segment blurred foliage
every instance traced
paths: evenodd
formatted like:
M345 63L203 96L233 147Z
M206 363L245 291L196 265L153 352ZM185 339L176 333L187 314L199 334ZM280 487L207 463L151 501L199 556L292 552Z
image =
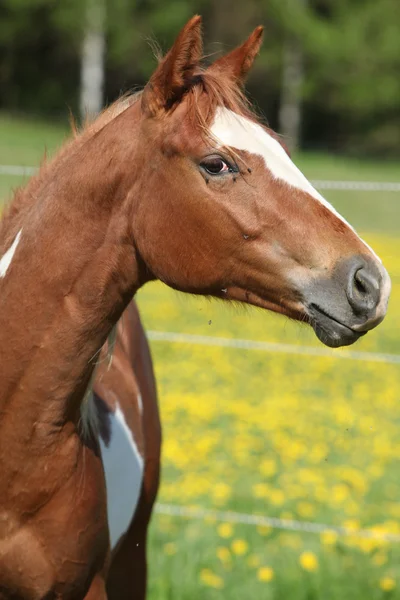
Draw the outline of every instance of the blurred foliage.
M106 101L111 101L122 91L145 83L155 65L151 44L156 40L164 51L170 46L181 26L195 13L203 14L207 57L211 60L216 53L228 49L245 38L255 25L262 23L267 27L263 50L249 81L249 92L275 127L280 93L283 48L288 35L296 37L304 54L305 82L303 89L303 146L318 148L322 146L343 151L394 155L400 152L400 3L396 0L259 0L235 1L187 0L107 0L107 22ZM65 115L68 107L77 112L79 89L80 48L84 30L84 0L0 0L0 108L17 111Z

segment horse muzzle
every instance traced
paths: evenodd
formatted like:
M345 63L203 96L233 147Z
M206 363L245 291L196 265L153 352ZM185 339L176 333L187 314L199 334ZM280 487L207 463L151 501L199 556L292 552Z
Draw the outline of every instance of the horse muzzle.
M318 338L326 345L332 347L338 347L352 344L362 336L382 322L386 314L391 286L389 275L382 265L368 256L358 255L340 261L335 267L330 277L325 275L316 277L303 293L308 318Z

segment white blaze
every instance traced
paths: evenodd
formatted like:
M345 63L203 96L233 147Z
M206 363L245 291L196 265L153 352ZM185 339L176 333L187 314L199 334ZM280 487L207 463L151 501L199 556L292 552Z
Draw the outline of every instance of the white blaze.
M0 278L4 278L11 263L16 250L20 240L22 228L18 233L12 245L3 256L0 260Z
M141 489L143 477L144 461L139 452L131 431L127 424L123 413L118 403L115 412L110 414L110 441L107 447L100 435L100 444L105 474L107 493L107 506L110 535L111 547L114 548L121 536L128 530L135 512Z
M293 187L301 190L309 194L333 213L353 231L355 230L312 185L292 161L279 142L273 137L260 125L224 107L218 107L211 128L211 132L217 141L221 142L223 146L231 147L261 156L266 166L274 177ZM381 262L370 246L361 240L373 255Z

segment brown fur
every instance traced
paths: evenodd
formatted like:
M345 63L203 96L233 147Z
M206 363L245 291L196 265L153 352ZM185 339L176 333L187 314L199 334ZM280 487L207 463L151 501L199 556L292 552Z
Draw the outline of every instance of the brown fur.
M257 121L237 81L245 75L259 49L260 29L221 65L205 70L198 64L201 53L200 20L196 17L190 21L141 94L118 101L64 147L15 198L0 226L0 257L9 248L21 228L23 233L8 271L0 281L0 363L2 370L0 397L0 600L36 600L48 598L71 600L143 600L146 583L145 554L146 531L158 484L160 432L154 382L149 352L132 298L139 287L156 278L179 290L249 303L312 323L311 308L321 292L330 308L343 307L343 328L352 335L374 327L383 317L388 294L387 285L371 309L349 303L349 266L360 260L382 289L385 273L376 258L349 227L307 194L273 178L259 156L232 148L219 148L209 130L218 105ZM94 386L103 436L106 432L107 411L112 411L118 401L146 462L141 499L130 528L111 554L108 530L105 481L97 436L82 435L81 408L101 347L118 321L117 345L111 369L98 371ZM235 171L216 177L207 175L203 161L216 153L227 163L236 163ZM143 395L144 411L140 418L136 401L139 388ZM350 278L351 294L355 284Z

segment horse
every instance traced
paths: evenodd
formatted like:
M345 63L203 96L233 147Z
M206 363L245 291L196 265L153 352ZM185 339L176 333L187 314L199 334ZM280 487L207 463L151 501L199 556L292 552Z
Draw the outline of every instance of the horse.
M145 534L158 484L160 433L154 380L147 344L132 297L146 282L157 279L179 291L254 305L311 325L319 339L331 348L351 344L378 325L386 315L391 280L377 255L313 187L292 162L279 137L254 113L242 86L261 45L263 29L258 26L244 43L206 67L202 63L201 17L195 16L185 25L169 52L162 58L142 92L120 100L66 145L15 197L0 226L0 355L1 373L0 410L0 599L34 600L57 598L68 600L143 599L145 592Z

